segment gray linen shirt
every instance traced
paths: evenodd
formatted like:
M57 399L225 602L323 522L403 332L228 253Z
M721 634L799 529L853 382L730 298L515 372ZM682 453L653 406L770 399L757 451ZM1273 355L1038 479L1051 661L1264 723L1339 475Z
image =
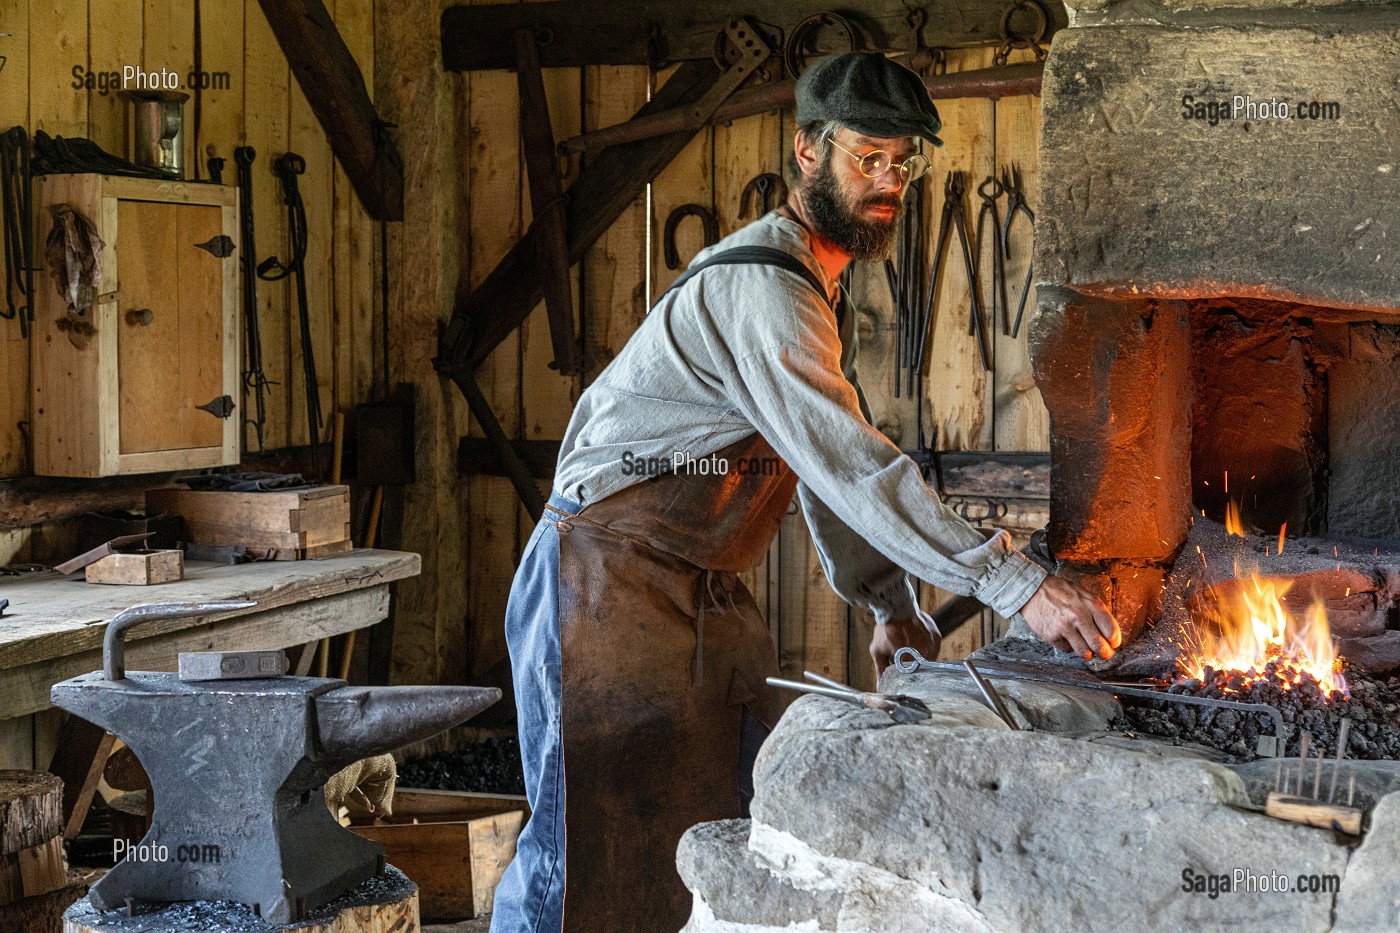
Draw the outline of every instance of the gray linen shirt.
M758 431L797 474L799 497L826 575L836 592L850 604L872 610L878 622L914 617L913 593L904 571L951 592L974 596L1004 616L1012 616L1034 594L1046 572L1014 548L1004 530L988 537L949 509L923 481L916 464L866 421L854 375L854 340L843 347L835 313L798 274L767 265L729 265L709 269L659 301L621 351L580 397L563 440L554 485L564 496L586 506L645 478L636 461L654 458L668 462L678 450L700 459ZM793 254L819 277L831 298L838 287L812 254L804 227L773 212L697 254L695 261L740 244L775 247Z

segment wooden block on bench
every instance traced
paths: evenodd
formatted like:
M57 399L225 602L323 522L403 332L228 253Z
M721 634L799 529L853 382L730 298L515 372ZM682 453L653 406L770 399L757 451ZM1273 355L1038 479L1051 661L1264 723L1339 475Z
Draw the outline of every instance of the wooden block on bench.
M349 487L342 485L327 485L295 490L260 492L196 491L178 487L165 487L146 492L146 511L178 514L184 518L189 542L214 546L239 546L270 551L275 559L287 560L327 556L350 549Z
M85 578L88 583L131 585L148 585L183 580L183 551L173 549L125 553L121 552L110 554L85 567Z

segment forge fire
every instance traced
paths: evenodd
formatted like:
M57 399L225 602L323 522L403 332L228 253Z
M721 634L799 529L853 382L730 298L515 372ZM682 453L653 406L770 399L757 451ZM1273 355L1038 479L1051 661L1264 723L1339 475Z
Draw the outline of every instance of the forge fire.
M1264 572L1249 552L1258 547L1277 562L1288 544L1284 528L1276 539L1247 536L1237 503L1230 502L1222 535L1214 535L1215 548L1229 553L1232 574L1212 582L1208 543L1193 545L1178 572L1188 568L1193 572L1182 588L1200 593L1177 597L1184 614L1167 640L1176 651L1173 669L1160 678L1168 693L1269 705L1278 709L1289 729L1284 754L1298 754L1305 735L1315 754L1335 755L1345 720L1350 720L1345 757L1367 759L1400 759L1400 679L1381 679L1352 668L1337 646L1324 599L1302 587L1293 576ZM1204 745L1241 759L1252 757L1259 737L1273 734L1267 716L1233 710L1155 703L1145 706L1126 704L1115 728ZM1343 600L1351 598L1351 587L1344 587Z

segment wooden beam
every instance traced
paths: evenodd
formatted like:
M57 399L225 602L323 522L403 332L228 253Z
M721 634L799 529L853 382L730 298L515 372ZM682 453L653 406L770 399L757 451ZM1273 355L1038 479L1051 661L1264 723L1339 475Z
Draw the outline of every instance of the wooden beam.
M404 178L402 158L375 110L360 70L321 0L259 0L260 5L306 98L324 130L333 151L367 211L376 220L402 221Z
M560 146L567 151L580 152L709 125L722 125L750 116L791 107L795 99L795 79L785 79L766 83L734 93L707 119L699 119L687 108L678 108L587 132L563 141ZM937 99L985 98L992 99L1041 94L1043 63L1034 62L930 76L924 80L931 97Z
M510 69L514 67L513 35L521 28L544 29L551 39L539 49L543 67L567 67L604 64L648 64L711 59L716 35L735 17L745 16L770 26L773 40L788 36L806 17L831 11L830 0L695 0L684 3L657 3L652 0L556 0L542 3L453 6L444 10L441 22L444 69L453 70ZM922 43L937 47L966 47L1001 43L1000 21L1007 4L1001 0L949 0L923 7L927 20L922 30ZM914 53L920 45L908 20L909 8L906 0L865 0L854 13L851 4L839 11L861 31L865 48ZM1048 0L1043 5L1050 17L1042 43L1048 44L1054 32L1068 25L1065 7L1057 0ZM822 51L844 50L836 46Z
M537 260L536 230L529 230L476 288L459 299L442 338L435 366L445 374L474 370L502 340L514 332L543 298L543 279ZM566 194L569 263L577 262L619 216L695 135L694 129L605 149L583 170ZM638 113L645 114L697 101L718 80L719 70L709 59L684 63Z
M538 263L542 269L546 306L554 354L554 367L563 375L576 375L580 367L570 281L565 210L547 98L538 57L537 38L534 30L523 29L515 35L521 135L528 177Z
M162 473L88 479L72 479L53 477L22 477L0 480L0 531L25 527L72 518L94 512L118 510L143 510L145 490L165 484L182 473ZM259 454L245 454L239 466L244 471L295 473L308 474L311 470L310 447L302 446L281 448Z

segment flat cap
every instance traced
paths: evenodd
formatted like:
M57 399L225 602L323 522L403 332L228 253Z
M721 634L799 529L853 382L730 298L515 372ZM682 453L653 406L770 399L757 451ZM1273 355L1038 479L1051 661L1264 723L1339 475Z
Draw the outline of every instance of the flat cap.
M852 52L822 57L814 62L799 78L796 85L796 122L800 125L829 119L864 135L881 138L921 137L940 147L944 144L937 134L941 127L939 115L921 78L915 72L877 52Z

